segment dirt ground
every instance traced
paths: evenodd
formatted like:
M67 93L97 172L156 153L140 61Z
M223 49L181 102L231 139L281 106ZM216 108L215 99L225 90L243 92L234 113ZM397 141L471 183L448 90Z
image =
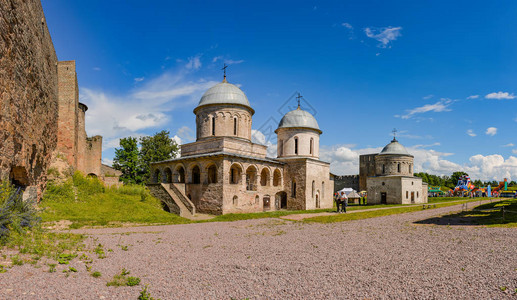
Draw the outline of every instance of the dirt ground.
M90 250L101 243L107 258L99 259L95 253L85 253L93 259L91 271L101 271L101 278L93 278L78 257L68 265L58 265L55 273L49 273L46 264L39 268L30 265L16 266L0 274L0 299L136 299L145 284L154 298L169 299L377 299L513 299L517 298L517 228L489 228L456 224L439 215L460 209L462 205L369 219L329 224L311 224L280 219L266 219L231 222L77 230L73 231L88 234L86 245ZM142 280L140 285L132 287L111 287L105 286L123 267ZM73 266L79 271L68 276L61 271Z

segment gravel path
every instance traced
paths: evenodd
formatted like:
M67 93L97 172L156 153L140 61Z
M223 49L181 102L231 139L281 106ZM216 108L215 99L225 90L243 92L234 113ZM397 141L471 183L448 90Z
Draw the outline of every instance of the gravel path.
M108 250L106 259L94 259L92 271L101 271L102 278L93 278L86 272L84 264L77 259L70 264L80 271L67 277L61 271L66 267L59 265L56 273L48 273L48 267L37 268L27 265L15 267L0 275L0 299L136 299L142 287L107 287L105 283L124 268L142 279L142 284L148 284L152 297L164 299L329 299L359 298L376 299L516 299L517 279L517 228L486 228L473 226L417 225L413 222L460 209L461 205L405 214L331 224L307 224L278 219L247 220L238 222L95 229L75 231L90 234L86 242L91 249L100 242ZM117 245L128 246L127 252Z

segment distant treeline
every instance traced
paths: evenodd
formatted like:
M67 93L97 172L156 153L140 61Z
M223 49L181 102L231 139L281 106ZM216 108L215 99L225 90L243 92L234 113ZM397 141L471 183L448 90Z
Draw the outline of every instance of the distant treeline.
M431 186L438 186L445 187L448 189L453 189L457 184L459 178L463 175L468 175L467 173L458 171L449 176L445 175L443 176L439 176L430 174L423 172L413 174L418 177L421 177L423 181L427 183ZM488 185L495 187L499 185L499 182L504 180L503 178L499 181L482 181L478 179L475 180L471 177L471 182L477 187L485 187ZM509 187L517 186L517 184L514 180L507 183Z

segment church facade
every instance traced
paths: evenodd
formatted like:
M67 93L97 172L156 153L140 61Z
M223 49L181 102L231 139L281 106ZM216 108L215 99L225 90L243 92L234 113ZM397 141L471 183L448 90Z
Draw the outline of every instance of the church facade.
M153 183L149 185L152 193L166 204L168 209L181 215L198 213L217 214L270 211L283 209L294 210L302 210L332 207L334 183L330 176L329 163L319 160L319 137L322 132L316 120L311 114L300 107L284 115L277 128L277 158L266 157L267 146L251 142L252 117L255 113L243 91L236 86L227 82L226 77L223 81L206 91L194 111L196 118L196 142L181 145L181 157L151 164L152 179Z
M428 203L428 186L422 179L413 175L413 167L414 159L413 155L409 154L405 147L394 138L389 144L384 147L380 153L376 154L360 155L360 172L359 177L360 181L360 185L365 185L367 192L367 198L368 204L401 204L424 203Z

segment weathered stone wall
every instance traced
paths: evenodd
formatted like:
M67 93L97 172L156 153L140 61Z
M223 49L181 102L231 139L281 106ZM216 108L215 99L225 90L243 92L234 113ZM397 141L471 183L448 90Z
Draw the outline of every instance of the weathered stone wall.
M333 207L333 203L334 181L330 180L329 172L329 164L324 162L312 159L305 159L306 179L307 184L305 187L305 193L306 197L305 202L305 209L331 208Z
M267 147L260 144L252 143L251 141L240 138L232 137L211 137L196 142L180 145L182 157L213 152L221 152L221 151L255 157L264 158L266 157Z
M377 204L381 203L381 197L382 193L386 193L386 204L400 204L423 203L427 203L427 192L423 192L422 180L418 177L394 176L380 176L376 177L368 177L368 204Z
M94 174L99 177L102 175L101 169L102 151L102 136L97 135L86 139L85 162L85 170L79 170L86 174Z
M375 156L377 156L377 154L369 154L365 155L360 155L359 160L360 160L359 165L359 190L362 191L367 190L367 177L371 176L375 176Z
M414 176L412 171L414 158L412 156L392 155L376 155L375 158L375 171L377 176L382 175L393 175L410 176Z
M79 110L78 103L78 86L75 65L75 61L60 61L58 64L58 73L59 105L58 114L59 112L58 131L58 141L57 150L60 154L65 156L67 161L72 167L77 168L77 159L79 122L78 117Z
M58 93L57 58L46 22L40 1L30 0L24 1L10 0L0 0L0 179L8 179L17 184L28 187L27 192L35 196L39 196L44 188L46 180L46 170L57 143L58 99Z
M313 130L304 129L288 128L280 128L277 133L277 153L279 158L286 157L291 157L302 156L315 158L319 158L319 133ZM298 154L295 153L295 140L298 140ZM312 141L312 148L311 145L311 139Z
M247 140L251 140L251 134L252 112L250 109L237 105L218 105L216 106L207 106L196 110L197 140L218 136L230 136L239 137ZM234 119L237 119L237 128L234 128ZM234 129L237 129L237 134L234 134ZM215 123L215 127L213 131L213 125Z
M345 175L343 176L335 176L334 181L335 181L334 192L335 192L344 188L351 188L359 192L364 190L360 190L360 176L358 175Z

